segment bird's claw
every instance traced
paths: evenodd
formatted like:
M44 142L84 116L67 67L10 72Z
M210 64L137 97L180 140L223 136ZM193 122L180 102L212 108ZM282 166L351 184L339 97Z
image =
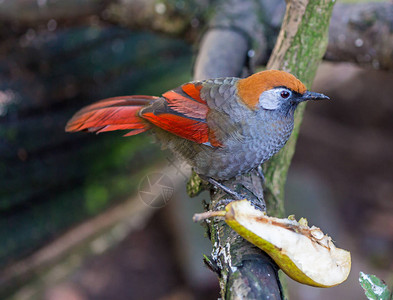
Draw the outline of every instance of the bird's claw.
M226 193L230 195L235 198L232 200L241 200L245 198L241 196L241 195L227 187L214 179L209 177L204 177L209 183L225 192Z
M261 178L263 184L265 182L265 178L263 172L262 166L260 165L259 164L256 170L259 177Z

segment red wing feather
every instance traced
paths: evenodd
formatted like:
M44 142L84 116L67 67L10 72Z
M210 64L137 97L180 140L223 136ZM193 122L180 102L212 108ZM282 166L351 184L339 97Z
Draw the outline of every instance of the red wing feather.
M181 87L184 93L185 93L192 98L201 103L206 104L206 101L202 100L200 96L200 92L202 88L202 84L187 83L187 84L182 85Z
M177 93L173 91L169 91L162 95L166 98L169 107L178 112L185 115L187 117L195 118L200 119L206 119L206 117L208 110L206 103L203 104L199 102L192 100Z
M187 83L176 89L164 93L162 98L158 100L152 105L140 111L141 116L150 122L159 127L178 136L201 144L210 143L210 145L218 147L222 145L217 141L213 132L208 126L206 122L206 118L209 111L207 104L200 96L200 92L202 88L201 83Z
M135 134L148 130L150 127L148 123L137 115L141 108L155 101L158 97L146 96L138 96L128 96L111 98L103 100L88 106L76 113L66 126L66 131L70 132L87 130L93 132L100 132L133 129L128 135Z
M209 130L207 124L202 122L191 119L173 114L167 113L156 115L155 116L153 112L149 112L144 114L142 116L155 125L167 131L192 141L199 143L204 143L208 142L208 132Z
M208 143L213 146L218 147L223 146L217 139L215 134L208 126L206 122L206 118L209 111L206 101L202 99L200 93L203 85L200 82L185 84L176 89L166 92L161 98L141 95L109 98L90 105L77 112L67 124L66 131L70 132L79 131L89 131L97 133L118 130L133 130L125 136L134 135L147 130L152 126L148 122L169 132L181 137L201 144Z

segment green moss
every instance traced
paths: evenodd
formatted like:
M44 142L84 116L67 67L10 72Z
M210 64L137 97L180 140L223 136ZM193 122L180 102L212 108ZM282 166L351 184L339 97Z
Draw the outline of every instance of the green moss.
M319 64L326 50L328 39L328 29L334 1L309 1L301 23L290 44L280 64L280 68L285 70L295 75L310 89ZM305 103L298 106L295 116L295 126L291 137L284 148L269 161L264 166L266 182L265 191L265 199L269 215L284 217L284 191L287 174L292 158L294 154L300 126L305 108Z
M187 192L190 197L194 197L198 195L199 193L203 191L204 188L203 183L200 177L194 172L192 172L192 174L190 178L187 183Z

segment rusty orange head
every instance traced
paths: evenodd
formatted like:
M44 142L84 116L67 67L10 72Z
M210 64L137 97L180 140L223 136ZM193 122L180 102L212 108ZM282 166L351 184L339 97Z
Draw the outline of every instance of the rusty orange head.
M308 91L303 83L293 75L285 71L273 70L267 70L252 75L244 79L238 80L238 94L241 100L251 109L255 110L261 107L267 109L274 109L280 106L280 101L290 100L295 104L308 100L316 100L329 99L326 95L321 94Z

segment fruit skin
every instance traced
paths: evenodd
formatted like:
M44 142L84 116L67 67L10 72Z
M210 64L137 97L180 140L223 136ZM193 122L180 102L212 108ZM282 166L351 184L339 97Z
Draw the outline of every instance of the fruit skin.
M237 214L241 211L240 203L242 202L251 205L246 199L241 201L236 201L232 202L225 207L225 220L227 224L241 236L267 253L287 275L296 281L305 284L316 287L326 288L335 286L345 281L348 276L351 267L350 256L349 252L336 248L329 237L328 241L328 245L334 252L335 250L347 252L348 256L347 274L343 280L330 285L326 285L316 281L306 275L286 254L286 249L279 248L256 234L238 222L238 218ZM297 245L293 246L297 248Z
M276 247L272 244L263 239L252 232L241 226L234 220L232 214L231 209L230 209L226 218L226 223L241 236L254 245L268 253L269 255L286 274L293 279L301 283L317 287L328 287L330 286L321 285L304 275L304 273L284 254L280 248Z
M72 132L79 131L101 132L117 130L133 130L125 135L134 135L151 129L164 147L171 150L182 159L187 161L198 174L219 180L226 180L254 169L281 149L288 140L294 125L294 112L300 101L328 99L325 95L309 92L303 84L294 76L284 71L269 70L254 74L244 79L229 77L190 82L165 93L161 97L145 96L127 96L106 99L86 107L76 113L66 126L66 131Z

